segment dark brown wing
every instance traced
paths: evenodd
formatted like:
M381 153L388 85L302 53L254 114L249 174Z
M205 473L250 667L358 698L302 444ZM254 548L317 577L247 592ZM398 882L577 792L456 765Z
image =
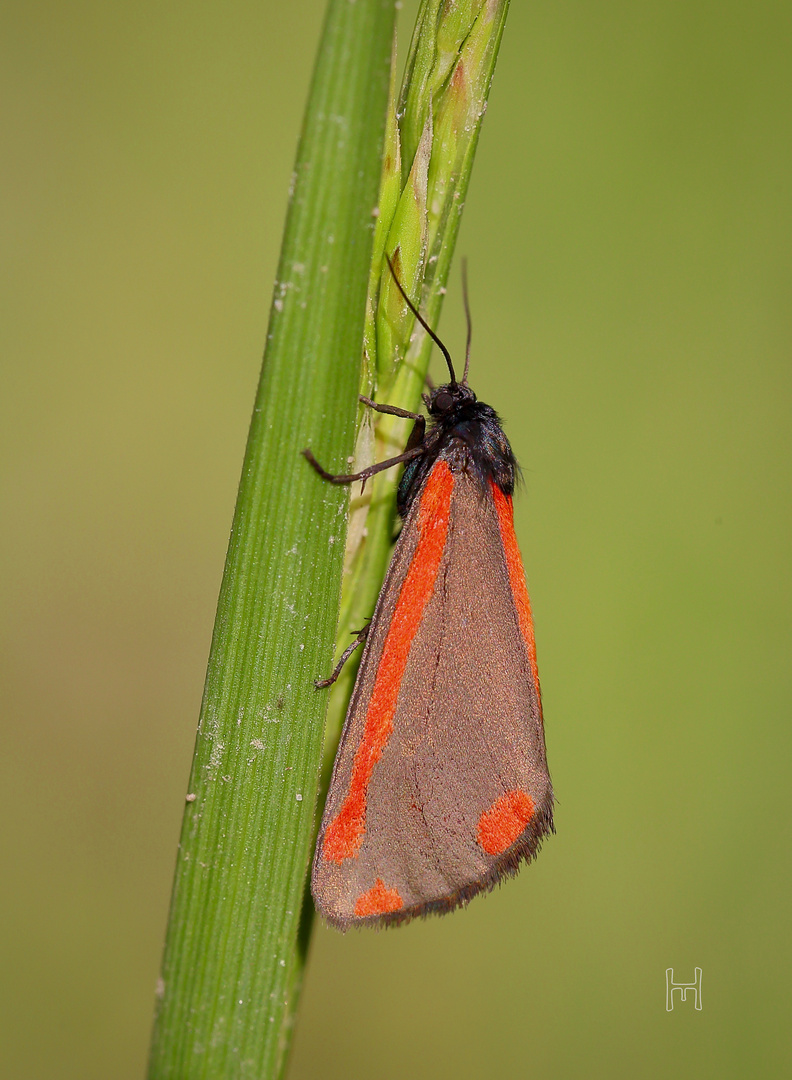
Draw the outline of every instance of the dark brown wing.
M396 922L431 911L450 910L535 855L542 837L552 830L552 790L547 765L528 599L511 519L511 500L493 486L484 486L475 471L460 464L460 455L442 455L437 461L405 523L375 613L337 755L314 860L312 887L318 909L330 922L342 928L359 923Z

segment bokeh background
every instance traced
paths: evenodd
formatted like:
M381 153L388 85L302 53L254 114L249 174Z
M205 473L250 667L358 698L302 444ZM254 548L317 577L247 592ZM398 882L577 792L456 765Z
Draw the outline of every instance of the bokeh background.
M475 320L474 387L501 410L525 475L516 517L534 602L558 830L534 866L464 912L388 933L316 933L292 1062L291 1080L379 1077L737 1078L790 1076L790 777L791 773L790 258L792 7L779 1L516 0L509 18L458 247L468 255ZM3 125L3 689L0 794L2 801L2 1076L14 1080L129 1080L142 1077L180 819L227 536L261 354L293 156L323 9L322 0L232 0L224 4L36 0L6 7L0 36ZM665 1006L665 968L688 981L703 968L702 1009ZM440 329L458 351L465 337L455 275ZM415 3L400 13L405 45Z

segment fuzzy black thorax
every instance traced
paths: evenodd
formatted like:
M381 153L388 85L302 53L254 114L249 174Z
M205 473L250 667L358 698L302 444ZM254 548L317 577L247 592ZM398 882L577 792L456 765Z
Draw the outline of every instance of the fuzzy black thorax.
M420 444L422 453L407 464L398 490L398 509L402 518L406 515L438 458L442 455L448 459L452 469L475 473L485 485L491 480L508 496L513 492L517 464L497 413L491 406L477 400L475 393L464 383L449 383L436 388L424 398L431 423Z

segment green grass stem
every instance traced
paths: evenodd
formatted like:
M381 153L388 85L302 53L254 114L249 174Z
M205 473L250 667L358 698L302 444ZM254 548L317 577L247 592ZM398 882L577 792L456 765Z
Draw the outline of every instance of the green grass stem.
M413 412L419 408L433 344L411 315L393 282L383 254L387 251L398 268L400 279L432 327L438 323L469 180L508 8L508 0L424 0L419 10L398 102L394 90L389 114L367 312L363 392ZM364 491L354 489L337 650L339 654L373 611L393 546L398 469L377 475ZM374 417L368 410L359 429L356 466L398 454L406 443L411 423L391 416ZM359 661L359 653L347 665L332 691L326 733L322 788L326 787Z
M325 464L343 468L354 446L364 320L388 92L394 21L393 0L330 0L300 141L260 383L254 409L219 602L179 849L149 1069L151 1080L279 1076L286 1058L304 958L304 936L300 936L301 899L310 854L326 698L314 689L313 680L330 667L335 643L349 493L322 482L299 453L309 445Z

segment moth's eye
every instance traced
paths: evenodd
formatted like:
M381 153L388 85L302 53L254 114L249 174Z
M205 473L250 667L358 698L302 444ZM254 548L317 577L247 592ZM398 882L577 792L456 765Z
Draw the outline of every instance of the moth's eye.
M434 408L442 412L449 411L453 405L453 399L451 394L443 392L437 395L434 401Z

